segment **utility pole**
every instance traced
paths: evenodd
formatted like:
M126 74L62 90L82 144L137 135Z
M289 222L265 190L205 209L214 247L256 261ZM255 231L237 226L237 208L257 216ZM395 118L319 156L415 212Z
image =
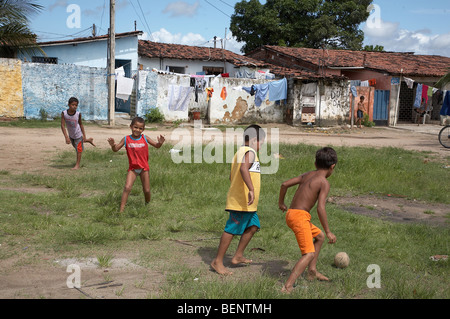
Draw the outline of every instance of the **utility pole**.
M115 0L110 0L110 26L109 31L108 68L108 102L109 110L108 123L111 127L115 125Z

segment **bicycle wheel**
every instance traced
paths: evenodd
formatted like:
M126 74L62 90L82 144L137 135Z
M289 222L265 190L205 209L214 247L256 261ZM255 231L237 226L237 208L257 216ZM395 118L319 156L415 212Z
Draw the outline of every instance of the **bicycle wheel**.
M446 148L450 148L450 125L446 125L448 126L443 127L440 132L439 135L439 141L442 146Z

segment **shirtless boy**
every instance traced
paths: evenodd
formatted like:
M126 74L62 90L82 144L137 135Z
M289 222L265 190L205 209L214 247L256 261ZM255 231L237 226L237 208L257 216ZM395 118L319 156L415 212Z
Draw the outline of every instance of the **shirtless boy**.
M337 155L333 148L326 147L317 151L315 165L317 170L308 172L284 182L281 186L279 197L279 208L283 211L287 210L286 217L287 224L293 231L297 240L302 256L294 267L288 279L282 289L282 292L290 293L293 289L296 280L305 270L308 266L307 280L311 280L315 279L328 281L328 278L318 272L316 266L320 250L325 240L325 235L320 229L311 223L311 216L309 212L317 202L317 210L319 219L330 244L336 243L336 237L330 230L327 219L327 215L325 206L330 187L330 185L327 179L332 174L337 162ZM295 194L289 210L284 202L287 189L298 184L298 188Z

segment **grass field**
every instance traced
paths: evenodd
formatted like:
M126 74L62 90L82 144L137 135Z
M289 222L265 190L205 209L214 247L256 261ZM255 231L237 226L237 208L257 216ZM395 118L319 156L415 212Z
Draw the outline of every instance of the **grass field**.
M85 152L82 162L83 169L74 175L71 171L75 157L73 152L63 152L52 160L52 169L44 173L14 175L5 171L0 172L0 244L0 261L23 253L19 243L25 238L33 242L34 249L58 256L75 256L94 255L105 264L122 250L133 245L139 252L134 263L160 271L166 277L156 293L148 297L167 298L221 298L225 299L248 298L383 298L450 298L449 261L434 262L428 258L432 255L449 253L450 234L448 224L437 227L415 224L392 223L374 218L352 214L332 204L327 205L329 224L338 241L335 245L324 244L318 264L319 271L331 278L332 282L310 282L300 279L297 287L289 297L279 292L291 269L300 256L292 231L286 226L283 213L277 207L279 188L282 182L303 172L314 169L314 156L317 146L282 145L279 150L285 159L281 160L278 174L263 175L259 214L262 228L251 241L246 256L252 258L260 268L244 267L234 268L231 278L223 278L210 271L209 263L214 256L227 218L224 208L229 182L230 164L173 164L169 152L171 145L165 145L159 150L151 150L150 158L152 201L145 207L140 181L136 181L124 214L117 213L128 164L125 151L90 150ZM331 186L330 196L376 194L400 194L406 198L423 200L432 203L450 204L450 170L442 168L443 162L426 153L412 152L394 148L372 149L366 148L336 147L339 159L335 172L329 179ZM368 289L367 280L371 273L366 270L373 263L380 267L381 288ZM338 269L332 265L334 255L340 251L347 251L352 261L347 269ZM320 226L315 209L312 210L313 223ZM196 244L191 247L176 244L176 240ZM236 238L230 247L229 256L233 253L237 243ZM288 191L287 204L293 195L294 189ZM23 192L18 189L40 189L36 191ZM424 166L424 157L430 160Z

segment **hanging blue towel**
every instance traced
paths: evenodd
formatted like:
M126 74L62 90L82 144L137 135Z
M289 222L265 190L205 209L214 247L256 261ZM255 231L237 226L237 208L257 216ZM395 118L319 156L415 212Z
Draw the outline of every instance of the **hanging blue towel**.
M283 79L278 81L274 81L269 83L269 101L273 101L286 100L287 98L287 82L286 78Z
M413 107L415 108L419 108L421 107L422 89L423 85L422 84L418 84L416 91L416 94L414 103Z
M450 91L447 91L445 96L443 104L441 109L440 114L441 115L445 116L446 115L450 115Z
M254 88L256 92L255 97L255 104L257 107L261 106L262 102L266 99L267 94L269 90L269 84L267 83L263 84L258 84L254 85Z

